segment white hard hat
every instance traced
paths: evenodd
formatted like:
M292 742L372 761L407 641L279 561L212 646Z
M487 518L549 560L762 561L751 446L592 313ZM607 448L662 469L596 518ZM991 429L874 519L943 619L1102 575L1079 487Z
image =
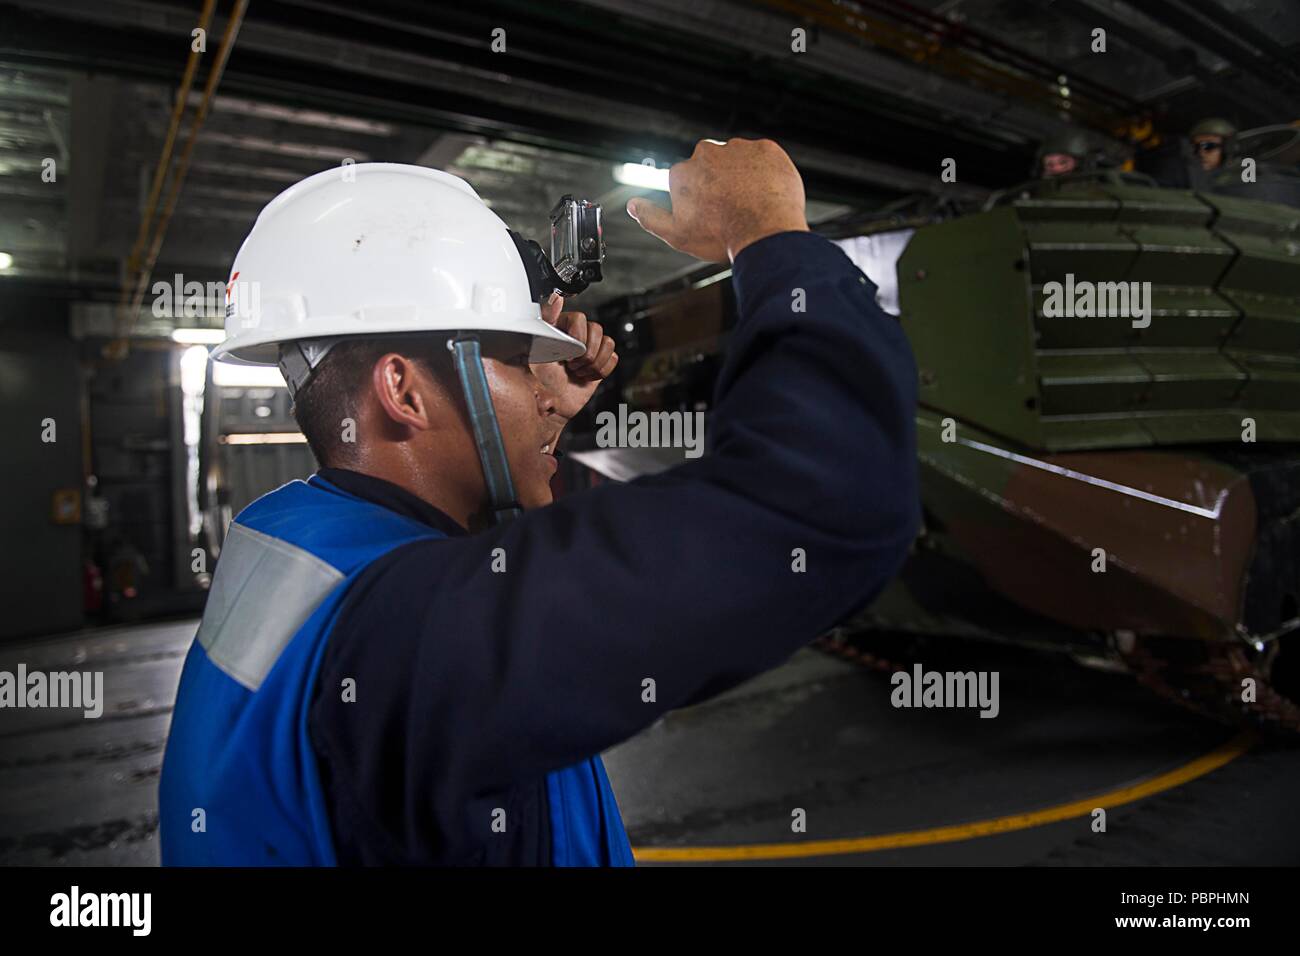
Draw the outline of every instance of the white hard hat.
M236 256L226 292L225 341L214 350L213 358L244 364L275 365L283 343L356 336L460 330L514 333L531 337L530 363L561 361L583 354L586 346L542 320L520 253L504 222L486 206L467 182L448 173L412 165L364 162L321 172L292 186L265 206Z

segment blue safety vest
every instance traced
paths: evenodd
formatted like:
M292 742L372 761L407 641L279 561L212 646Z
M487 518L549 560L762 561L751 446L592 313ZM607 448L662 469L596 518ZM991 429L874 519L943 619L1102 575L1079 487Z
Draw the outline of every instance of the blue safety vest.
M308 731L308 714L316 678L330 633L350 584L372 562L397 547L417 540L445 537L440 531L348 493L314 475L309 481L293 481L250 504L232 523L220 556L204 615L184 666L162 768L159 803L161 851L163 865L336 865L325 797ZM615 799L599 756L547 775L553 864L575 866L630 865L634 862Z

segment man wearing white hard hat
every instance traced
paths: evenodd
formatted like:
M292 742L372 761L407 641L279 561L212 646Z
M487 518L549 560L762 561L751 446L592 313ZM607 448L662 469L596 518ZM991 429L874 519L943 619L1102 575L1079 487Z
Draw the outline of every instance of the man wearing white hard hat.
M407 864L631 865L632 852L599 754L677 707L702 700L774 665L867 603L897 570L918 528L914 426L915 370L903 332L875 304L874 287L833 244L807 231L799 173L774 142L705 142L671 173L672 212L635 199L628 210L646 230L699 259L731 260L739 313L713 403L708 456L655 476L550 501L558 434L617 362L610 339L551 295L560 281L461 179L418 167L371 163L316 175L292 187L265 208L233 263L224 343L217 360L279 365L295 397L295 414L322 468L253 502L232 523L181 683L159 787L163 863L256 865Z

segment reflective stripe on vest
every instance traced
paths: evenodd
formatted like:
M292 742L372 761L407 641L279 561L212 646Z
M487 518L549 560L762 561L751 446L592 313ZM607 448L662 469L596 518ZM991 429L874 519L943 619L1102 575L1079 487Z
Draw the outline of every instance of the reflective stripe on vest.
M290 641L320 604L346 578L342 572L304 550L234 522L222 550L219 567L196 638L213 665L250 690L255 692Z

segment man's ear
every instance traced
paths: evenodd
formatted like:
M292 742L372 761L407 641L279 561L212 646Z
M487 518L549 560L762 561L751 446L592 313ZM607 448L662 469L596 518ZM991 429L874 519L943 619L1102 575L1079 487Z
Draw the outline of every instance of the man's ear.
M426 391L429 385L429 378L414 360L395 351L381 356L372 367L372 390L385 417L395 424L418 430L428 430L432 425L431 416L432 410Z

